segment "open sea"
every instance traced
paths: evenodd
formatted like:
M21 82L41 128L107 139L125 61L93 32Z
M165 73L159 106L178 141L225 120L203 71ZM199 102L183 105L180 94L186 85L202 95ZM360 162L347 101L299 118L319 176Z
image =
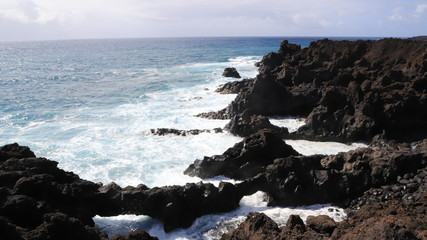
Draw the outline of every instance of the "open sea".
M220 110L234 99L235 95L222 95L214 92L217 86L233 79L221 77L224 67L235 67L243 78L256 77L257 69L254 65L265 54L278 50L281 41L285 39L305 47L312 41L321 38L257 37L239 38L178 38L75 40L20 42L0 42L0 145L16 142L30 147L38 157L45 157L59 162L59 167L67 171L72 171L84 179L105 184L113 181L122 186L144 184L150 187L170 185L182 185L188 182L198 182L202 179L182 175L183 170L196 159L221 153L243 139L227 133L204 133L192 136L155 136L150 133L150 129L157 128L194 129L211 129L224 126L228 120L211 120L194 117L197 113ZM307 215L327 214L339 220L346 217L342 209L326 205L320 205L290 209L267 207L262 192L242 199L240 208L229 213L201 217L188 229L164 233L160 222L145 216L120 216L108 218L95 217L96 225L111 236L118 233L125 233L134 229L142 229L161 239L216 239L229 228L238 225L250 211L262 211L283 225L290 214L300 214L304 220ZM347 145L336 143L318 143L305 141L289 140L289 144L302 154L332 154L353 149L364 144ZM303 119L272 116L271 121L275 124L295 130L304 123ZM215 184L226 178L210 179Z

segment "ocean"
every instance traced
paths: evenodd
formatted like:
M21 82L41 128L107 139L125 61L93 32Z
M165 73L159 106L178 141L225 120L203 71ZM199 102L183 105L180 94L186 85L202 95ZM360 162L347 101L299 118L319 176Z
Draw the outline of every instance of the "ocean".
M220 110L233 100L235 95L223 95L215 92L216 86L232 80L221 76L225 67L235 67L243 78L255 77L258 71L254 64L266 54L278 50L281 41L285 39L305 47L312 41L321 38L255 37L225 38L170 38L75 40L12 42L0 42L0 145L16 142L30 147L36 155L59 162L59 167L67 171L72 171L84 179L105 184L115 182L121 186L144 184L150 187L172 185L182 185L188 182L198 182L202 179L182 175L183 170L196 159L221 153L243 139L227 133L203 133L193 136L158 136L151 134L150 129L158 128L195 129L211 129L224 126L228 120L211 120L194 117L198 113ZM266 207L262 192L244 198L239 209L230 213L200 217L189 229L175 231L167 234L163 232L161 223L146 216L121 216L109 218L95 217L96 225L111 236L117 233L125 233L133 229L142 229L162 239L215 239L230 226L236 226L249 211L264 211L280 223L285 223L288 215L298 213L302 215L325 213L339 220L346 217L342 209L326 205L312 206L293 209ZM364 144L315 143L306 141L288 140L297 151L307 155L319 153L330 154L353 149ZM305 120L290 116L284 117L270 116L274 124L287 127L294 132ZM215 185L222 181L233 181L223 178L209 179Z

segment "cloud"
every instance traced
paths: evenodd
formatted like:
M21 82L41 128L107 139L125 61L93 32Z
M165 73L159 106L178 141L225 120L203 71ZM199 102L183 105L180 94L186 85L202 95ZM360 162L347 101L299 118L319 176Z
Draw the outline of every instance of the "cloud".
M219 0L215 1L199 0L171 0L167 1L139 0L77 0L69 1L47 0L0 0L0 32L7 28L10 39L14 36L21 38L28 29L37 29L43 32L44 38L57 38L68 37L72 38L115 37L180 36L201 36L276 35L291 35L308 36L317 35L330 36L391 35L410 32L422 32L422 23L427 21L425 0L330 0L326 1L310 0ZM403 24L399 29L388 27L396 23ZM34 35L27 34L27 38L31 39Z
M417 13L419 14L424 13L427 8L427 4L420 4L422 5L417 5L416 9L416 13Z

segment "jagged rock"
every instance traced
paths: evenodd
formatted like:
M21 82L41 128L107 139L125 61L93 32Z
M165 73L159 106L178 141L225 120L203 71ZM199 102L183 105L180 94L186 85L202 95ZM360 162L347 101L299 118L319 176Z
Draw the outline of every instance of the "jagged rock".
M196 218L208 214L229 211L238 207L241 196L233 185L229 183L220 183L219 187L201 183L182 186L170 186L159 188L149 188L144 185L123 188L113 183L103 186L81 179L76 175L57 168L58 163L42 158L29 157L20 159L10 158L0 163L0 215L6 218L11 223L2 224L1 227L14 226L27 229L23 234L33 234L35 239L43 238L50 240L49 236L56 236L58 240L61 234L67 235L67 231L76 231L76 238L87 239L94 234L90 229L94 224L92 219L95 215L106 216L112 216L122 214L142 214L151 216L164 222L164 226L166 231L190 226ZM9 155L14 156L21 156L12 151L22 152L23 147L15 146ZM89 229L85 233L84 229Z
M240 92L242 90L240 89L246 88L248 87L252 80L250 79L244 79L240 81L238 81L228 82L219 86L215 91L216 92L223 94L236 94Z
M160 188L148 188L144 185L140 185L135 188L129 186L123 189L115 184L110 184L100 188L100 192L112 198L120 209L120 214L128 214L147 215L160 220L164 223L164 228L166 232L179 228L185 228L190 226L196 218L208 214L224 212L232 210L238 207L239 202L242 196L238 194L235 187L230 183L221 182L218 188L210 184L205 184L201 183L189 183L184 186L168 186ZM117 215L114 211L111 215Z
M285 143L281 138L270 131L266 130L262 130L246 138L241 142L237 143L234 147L230 148L221 155L217 155L210 157L206 157L202 160L197 160L186 169L184 173L191 176L197 176L203 178L210 178L221 175L235 179L247 179L256 175L264 171L267 166L272 163L274 159L294 155L300 155L293 148Z
M16 143L12 143L14 144L10 144L0 147L0 162L2 162L10 158L20 158L35 157L34 153L27 147L23 146L20 146Z
M34 229L24 234L24 239L29 240L39 240L56 239L73 240L77 239L86 240L100 240L105 239L108 237L95 228L86 225L79 220L62 213L50 213L44 215L44 222L38 226Z
M241 224L238 228L223 235L222 239L244 240L245 239L287 239L291 240L304 239L311 239L320 240L329 239L333 240L398 239L424 239L427 231L427 219L424 214L427 210L427 192L424 192L422 198L415 202L409 202L398 200L393 200L386 203L373 203L364 206L349 216L346 220L337 223L331 218L327 216L311 216L307 218L307 225L305 226L299 216L291 215L286 225L277 229L277 224L262 213L250 213L246 221Z
M241 77L237 70L235 69L237 68L231 67L227 67L229 68L225 68L223 73L222 76L226 77L237 78L241 78Z
M267 240L271 239L272 240L276 238L280 231L276 223L268 217L263 213L249 213L246 220L236 229L229 232L225 234L221 237L221 240Z
M234 101L226 108L214 114L210 113L207 117L224 119L231 118L249 109L255 114L265 116L273 115L280 116L308 116L306 124L294 136L300 138L322 140L350 141L369 140L379 134L388 139L396 139L411 141L422 139L427 133L427 110L427 96L425 92L427 79L427 42L398 39L386 39L375 41L333 41L325 39L310 44L308 48L301 49L299 46L283 42L278 53L268 53L259 64L259 74L248 86L240 91Z
M263 129L267 129L272 132L282 137L283 138L287 137L289 133L287 128L275 126L276 125L271 124L267 117L262 116L258 115L254 115L250 109L246 109L242 114L235 115L230 121L224 128L233 134L243 137L247 137Z
M269 194L272 205L292 206L320 203L335 203L349 206L352 200L356 199L369 189L385 185L395 184L399 177L420 172L419 183L422 179L423 170L427 165L427 155L422 147L413 149L413 145L408 147L402 147L398 149L373 147L356 149L356 150L331 156L316 155L310 156L293 156L277 159L265 169L264 173L236 185L242 195L250 195L257 191L263 191ZM408 181L406 188L414 193L411 197L416 197L418 187L423 189L422 184Z

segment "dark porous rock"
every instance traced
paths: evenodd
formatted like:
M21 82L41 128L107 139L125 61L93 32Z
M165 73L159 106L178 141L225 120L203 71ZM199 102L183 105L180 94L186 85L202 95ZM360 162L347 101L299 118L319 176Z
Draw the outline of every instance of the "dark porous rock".
M127 214L147 215L160 220L164 223L164 229L168 232L178 228L185 228L190 226L196 218L208 214L225 212L238 208L241 197L237 192L235 187L230 183L221 182L218 188L211 184L197 183L189 183L184 186L168 186L160 188L157 187L149 189L144 186L135 188L133 187L127 187L121 190L120 198L121 214ZM104 189L104 192L109 192L108 190ZM116 188L114 185L110 187Z
M229 131L233 134L243 137L247 137L263 129L267 129L284 138L289 135L288 129L283 127L279 127L271 124L267 117L253 114L250 109L246 109L242 114L235 115L225 127L225 129Z
M10 222L7 218L0 216L0 231L2 239L7 240L19 240L23 239L20 235L15 225Z
M427 209L427 192L426 190L418 201L410 202L403 200L393 200L385 202L376 202L362 206L361 208L357 210L347 219L337 224L337 227L331 237L334 240L343 239L341 240L358 239L424 239L420 238L427 229L427 219L425 216Z
M418 201L410 202L398 200L393 200L386 202L368 204L355 211L346 219L340 222L336 222L331 218L324 215L307 217L306 226L299 216L291 215L286 225L277 229L277 224L262 213L250 213L246 221L241 224L238 228L223 235L222 239L242 240L247 239L288 239L292 240L303 239L309 239L322 240L326 239L337 240L361 240L392 239L425 239L427 231L427 219L425 216L427 209L427 190Z
M424 188L423 182L424 170L427 166L427 155L421 144L409 146L395 145L400 148L388 147L377 147L361 148L345 153L328 156L321 155L305 156L291 156L277 159L265 168L265 171L254 177L236 185L242 195L250 195L257 191L264 191L270 195L270 205L292 206L322 203L334 203L349 206L371 188L380 188L385 185L394 186L396 193L391 190L375 193L379 198L392 199L393 197L386 194L394 194L398 197L418 199ZM368 196L360 199L362 206L367 199L373 198L371 193ZM408 179L400 179L405 175ZM403 188L407 189L402 192Z
M110 239L111 240L159 240L157 239L159 238L150 236L147 232L140 230L136 230L124 235L117 235Z
M308 227L320 233L326 233L330 235L331 235L337 226L337 223L330 217L326 215L320 215L318 216L308 216L306 220L306 223Z
M279 227L275 222L263 213L249 213L246 220L235 229L223 235L221 240L256 240L260 239L265 240L288 239L290 240L307 239L321 240L328 239L332 233L319 231L318 229L307 227L298 215L291 215L288 220L286 226ZM323 223L319 222L320 226Z
M288 220L286 224L286 229L296 231L302 233L306 231L305 225L303 221L300 217L299 215L290 215Z
M25 146L20 146L16 143L12 143L14 144L10 144L0 147L0 162L2 162L10 158L22 158L35 157L34 153L27 147Z
M238 81L228 82L219 86L215 91L216 92L223 94L236 94L240 92L243 88L247 88L251 82L253 80L251 79L244 79L240 81Z
M233 102L226 108L217 113L217 117L231 118L249 109L255 114L264 116L275 115L282 116L291 115L308 117L306 124L294 136L300 138L322 140L333 140L345 142L362 140L369 141L378 134L387 139L398 139L402 141L414 141L423 139L427 132L427 111L423 111L427 106L426 81L427 77L426 42L398 39L384 39L376 41L333 41L326 39L311 43L309 47L302 48L284 41L277 53L268 53L259 64L259 74L249 85L241 90Z
M249 213L246 220L241 224L240 224L238 228L227 233L222 236L220 240L272 240L276 238L280 232L277 224L263 213Z
M247 179L253 177L258 174L264 172L266 167L273 162L274 159L293 155L300 155L293 148L285 143L282 138L267 130L262 130L246 138L241 142L237 143L234 147L228 149L221 155L217 155L210 157L206 157L202 160L197 160L186 169L184 173L191 176L197 176L203 178L210 178L221 175L235 179Z
M222 76L226 77L237 78L241 78L241 77L237 70L235 69L237 68L231 67L227 67L229 68L225 68L223 73Z
M83 240L97 240L106 239L107 236L95 228L86 225L79 220L62 213L50 213L44 215L44 222L38 226L34 229L24 234L24 239L33 240L61 239L68 240L80 239Z
M231 117L231 116L227 111L227 109L221 109L223 110L209 112L201 113L194 116L208 119L219 119L223 120L230 119Z
M92 219L95 215L105 211L102 207L109 209L113 208L110 200L101 196L98 191L99 185L81 179L72 172L65 172L57 167L57 162L35 157L33 152L27 147L23 147L16 144L10 144L0 148L3 159L0 163L0 228L7 228L10 233L3 235L6 239L103 239L105 235L96 230Z
M201 133L220 133L224 131L220 128L208 129L200 129L182 130L166 128L155 128L157 129L152 129L150 130L151 134L156 135L162 136L169 135L185 136L192 135L197 135Z

